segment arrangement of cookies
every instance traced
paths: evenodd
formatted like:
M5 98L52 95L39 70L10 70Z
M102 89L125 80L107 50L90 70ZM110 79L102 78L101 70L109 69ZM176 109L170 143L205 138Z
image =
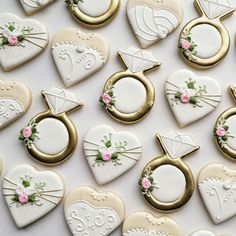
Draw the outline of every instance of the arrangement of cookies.
M5 164L0 160L0 173L3 179L3 194L10 213L17 227L24 228L45 216L64 200L64 210L65 220L73 236L107 236L121 226L123 236L183 236L180 225L173 219L165 215L157 217L156 212L167 213L180 210L191 198L195 189L195 178L189 166L185 163L184 158L200 149L189 135L170 129L163 133L151 134L157 141L163 152L148 162L137 180L137 190L151 208L135 212L127 216L125 203L118 193L100 191L99 187L79 186L66 195L65 190L66 185L61 175L46 167L40 170L30 165L23 164L1 173ZM73 153L78 143L78 135L76 126L68 113L76 111L84 105L75 92L68 89L93 75L104 67L110 56L110 49L107 40L101 35L93 32L93 28L104 27L114 20L120 9L121 0L79 0L67 0L63 3L78 23L78 28L64 28L54 35L51 43L51 51L55 66L66 88L51 87L40 92L46 104L45 111L35 115L18 133L19 145L23 145L31 158L44 166L58 165L68 160ZM147 77L147 73L158 68L162 65L147 48L166 38L181 25L184 13L180 0L128 0L121 3L127 5L127 18L140 46L131 46L116 52L124 68L108 78L97 101L110 118L125 125L140 122L149 114L155 102L155 89L151 80ZM227 55L230 45L230 36L222 21L236 11L227 0L192 0L200 16L185 24L176 43L176 47L185 62L196 69L202 70L217 66ZM135 134L102 124L90 128L82 138L85 158L97 184L101 186L111 182L127 172L138 163L143 153L143 144ZM189 69L181 69L170 74L165 83L165 93L172 112L180 128L185 127L205 117L216 109L221 102L222 94L221 85L214 79L207 76L200 77ZM0 12L0 65L4 71L11 71L30 61L45 50L49 43L49 34L45 26L39 22L28 17L22 19L11 13ZM235 216L236 202L236 172L220 163L210 163L200 170L196 183L202 200L210 217L215 224L220 224ZM28 112L31 106L32 100L31 89L18 81L8 81L0 78L0 129L7 129L9 125ZM223 111L212 128L212 134L218 147L227 158L236 161L236 107ZM19 0L26 14L32 15L51 5L56 0ZM204 227L194 231L188 236L217 236L215 232ZM236 101L236 88L232 85L228 88L232 96ZM86 33L79 29L81 25L87 29Z

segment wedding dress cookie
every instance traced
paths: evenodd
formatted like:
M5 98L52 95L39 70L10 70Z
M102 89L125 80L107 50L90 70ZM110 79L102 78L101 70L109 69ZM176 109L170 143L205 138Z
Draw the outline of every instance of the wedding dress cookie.
M1 13L0 16L0 64L4 70L9 71L21 65L30 60L42 52L46 47L48 43L49 38L47 30L40 22L30 19L22 19L15 15L8 13Z
M21 165L14 168L8 172L3 181L3 194L5 198L7 205L14 220L16 224L20 229L34 222L48 213L54 209L59 204L62 199L64 195L64 185L62 180L59 175L52 171L39 171L31 166L27 165Z
M27 112L31 105L32 99L31 90L21 83L16 81L7 81L0 79L0 129L4 128L5 127L14 121L19 118Z
M200 230L198 230L194 232L191 234L189 235L192 236L219 236L217 235L214 233L208 230L204 229ZM221 234L220 236L231 236L227 234L226 234Z
M124 218L125 212L125 208L123 200L116 194L111 192L98 192L92 188L85 186L81 186L70 193L66 198L64 206L65 218L71 232L75 236L91 236L100 235L107 236L111 234L122 222Z
M182 21L183 15L183 10L181 4L179 0L166 0L162 1L148 0L129 0L127 4L127 14L132 28L142 48L146 48L160 40L165 38L171 33L179 26Z
M142 154L142 145L136 136L130 133L126 132L116 132L112 127L104 125L100 125L93 128L88 131L84 138L84 149L87 160L90 167L98 184L102 185L107 183L117 178L124 173L133 167L138 161Z
M73 85L89 77L102 68L106 63L109 57L109 46L106 41L103 37L97 34L93 33L84 33L76 28L66 28L57 33L54 37L52 45L52 53L55 64L64 83L68 87Z

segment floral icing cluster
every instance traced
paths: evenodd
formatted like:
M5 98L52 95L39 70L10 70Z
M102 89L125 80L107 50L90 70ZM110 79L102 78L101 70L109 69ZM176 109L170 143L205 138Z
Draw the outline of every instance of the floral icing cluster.
M17 204L18 205L23 205L29 203L33 204L31 205L35 205L39 206L42 205L42 204L39 199L40 195L40 191L44 191L44 186L45 188L46 184L41 182L39 183L35 183L33 188L31 185L32 176L26 175L26 176L21 178L21 183L15 187L15 193L11 200L12 200L12 202Z
M33 143L36 137L37 139L38 135L38 132L36 126L37 126L37 122L36 124L34 121L30 123L29 122L28 126L20 130L19 140L23 141L28 148L31 148L31 146Z
M13 22L11 23L10 23L3 28L2 35L2 40L0 45L3 47L4 46L22 46L24 47L23 41L26 39L26 34L30 34L31 33L33 29L29 27L16 27L14 22Z
M108 108L106 107L110 107L114 105L115 103L115 99L113 91L114 86L108 86L108 88L99 99L100 104L105 107Z
M196 86L196 81L190 79L184 83L186 83L186 86L181 87L176 93L175 91L174 98L171 100L173 101L173 105L175 104L179 104L179 102L183 103L184 104L191 104L195 107L201 107L201 105L199 105L201 98L204 94L207 94L206 88L205 84L204 86L198 86L198 89Z
M229 130L229 126L226 124L226 120L222 118L220 119L219 120L214 128L213 132L219 143L222 148L224 148L226 145L229 138L234 138L234 136L230 134Z
M97 166L103 165L107 162L112 161L114 165L114 166L121 165L119 154L121 154L126 151L127 142L121 142L118 144L116 143L114 147L112 144L111 138L112 136L110 133L109 136L105 136L104 139L101 140L104 145L98 147L98 152L96 156L95 163L93 164L94 168L97 164Z
M190 32L188 31L184 31L180 38L179 46L178 46L181 51L187 56L190 61L192 61L196 60L196 56L197 52L196 47L197 49L197 44L192 40L192 36Z
M150 196L150 195L154 188L158 188L152 176L153 174L153 173L150 169L148 170L147 170L144 176L145 177L140 178L138 184L139 182L139 186L142 193L144 195Z

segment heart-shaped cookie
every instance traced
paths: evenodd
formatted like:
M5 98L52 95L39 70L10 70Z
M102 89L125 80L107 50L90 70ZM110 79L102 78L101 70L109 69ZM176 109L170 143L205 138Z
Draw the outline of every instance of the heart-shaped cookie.
M169 235L174 236L180 236L182 235L181 230L177 223L173 220L167 217L159 217L157 218L151 214L147 212L143 211L139 211L139 212L134 213L126 218L124 224L123 223L122 235L125 236L145 236L149 235L158 236L165 236Z
M31 106L32 98L30 89L21 83L14 81L7 81L0 79L0 129L8 125L26 113L30 107Z
M215 224L219 224L236 215L236 201L235 203L236 195L236 170L232 170L223 165L224 164L215 163L205 166L201 171L199 175L198 182L198 188L203 201L211 217Z
M3 69L7 71L11 70L30 60L34 57L42 52L46 47L48 43L48 33L46 28L39 22L34 20L28 19L22 19L15 15L8 13L1 13L0 16L0 63Z
M90 167L98 184L102 185L107 183L115 179L127 171L135 165L138 161L142 154L142 145L137 137L127 132L116 132L112 127L104 125L100 125L102 126L97 126L88 131L84 138L84 149L87 160Z
M125 212L125 208L124 204L122 200L119 196L114 193L108 192L98 192L92 188L86 186L82 186L71 192L66 198L64 208L66 221L73 235L80 236L85 236L83 235L91 236L100 235L107 236L117 228L122 222L124 218Z
M57 0L20 0L20 2L23 8L27 15L31 15L41 10L49 5L55 1Z
M31 166L27 165L21 165L14 168L8 172L3 181L3 194L5 198L7 205L16 224L20 229L32 223L42 217L46 214L52 210L59 204L62 199L64 195L64 185L62 180L59 175L52 171L39 171Z
M200 230L198 230L192 233L190 236L218 236L216 234L208 230L204 229ZM222 234L224 235L219 235L222 236L231 236L227 234Z
M134 32L141 46L145 48L155 43L161 39L165 38L179 26L182 21L183 15L183 10L181 4L179 0L166 0L162 1L150 0L129 0L127 4L127 13L129 21Z
M52 53L55 64L64 83L68 87L73 85L90 76L103 67L107 61L109 57L109 47L107 43L103 37L97 34L91 33L84 33L76 28L65 28L56 34L53 41L52 46Z
M179 70L170 75L166 81L165 90L166 95L171 108L177 121L181 127L187 126L187 125L196 121L204 117L213 111L220 103L222 94L220 86L217 81L209 77L198 77L192 72L188 70Z

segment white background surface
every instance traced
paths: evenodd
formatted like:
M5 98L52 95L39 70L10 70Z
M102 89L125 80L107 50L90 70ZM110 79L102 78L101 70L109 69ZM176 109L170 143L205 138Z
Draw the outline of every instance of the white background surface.
M122 65L117 59L116 50L124 49L132 45L139 46L128 23L125 9L126 1L122 0L122 6L116 19L110 24L96 31L106 37L111 47L111 55L108 64L99 72L87 80L71 88L78 93L80 98L85 104L84 108L69 115L78 129L79 139L76 151L68 161L52 168L64 175L67 188L67 192L80 185L92 185L101 190L109 190L117 192L125 199L127 215L137 210L148 210L154 212L145 202L138 190L137 181L145 164L156 156L162 153L155 139L155 133L173 129L190 134L196 143L201 147L200 151L186 158L186 162L191 168L196 178L200 169L205 165L211 162L221 162L232 168L236 168L236 163L225 158L217 148L212 137L212 129L219 114L228 108L236 105L230 96L227 89L230 84L236 83L236 62L235 47L233 42L236 29L236 14L223 22L231 33L231 49L226 59L219 65L213 69L202 71L194 71L199 75L208 75L219 81L223 90L223 99L221 105L207 117L198 122L180 130L167 104L164 94L164 82L167 76L175 70L188 67L180 58L177 49L177 41L181 27L187 22L197 16L192 0L183 0L185 14L182 26L174 33L165 40L149 48L163 65L156 71L152 72L148 75L155 85L156 93L156 101L152 111L146 119L137 124L129 126L123 125L113 120L100 108L98 100L105 82L110 75L122 69ZM113 182L104 186L98 187L95 182L86 162L82 148L82 137L89 128L100 124L108 124L119 130L127 130L132 132L140 138L144 146L144 151L142 159L132 170ZM25 163L34 165L44 170L45 166L38 164L31 159L23 146L18 140L18 133L20 128L24 127L35 114L44 110L46 106L40 94L40 90L49 88L54 85L64 87L53 63L49 45L46 51L38 57L25 65L11 72L5 73L0 69L0 76L7 80L20 80L33 89L33 105L27 114L10 126L0 132L0 154L4 162L4 175L6 171L16 165ZM49 235L66 236L70 234L64 219L62 204L47 216L25 229L18 230L12 220L1 194L0 195L0 236L7 236ZM201 228L208 228L218 233L226 232L236 236L235 218L215 227L211 221L196 189L192 198L183 208L176 212L168 215L176 219L183 229L183 235L188 235L194 230ZM81 28L72 17L66 7L63 0L59 0L46 9L32 16L33 19L37 19L47 26L51 36L64 27L72 26ZM11 12L22 17L26 17L18 1L12 0L0 0L0 12ZM119 229L111 235L116 236L121 234Z

